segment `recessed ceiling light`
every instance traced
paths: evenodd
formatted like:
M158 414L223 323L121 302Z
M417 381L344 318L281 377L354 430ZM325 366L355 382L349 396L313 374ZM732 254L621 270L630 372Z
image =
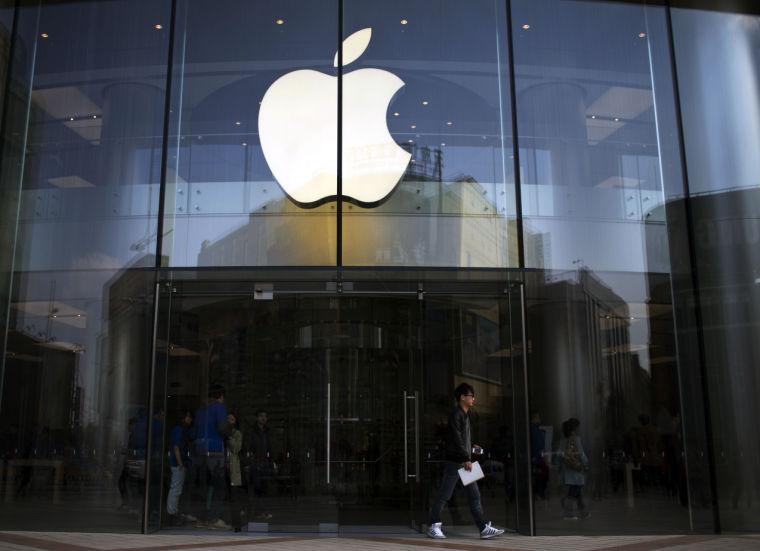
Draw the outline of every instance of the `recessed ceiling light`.
M47 33L41 33L41 38L45 39L49 38L49 34Z
M398 112L394 112L393 115L394 116L398 117L399 115L399 113Z
M247 146L247 142L242 142L241 145L243 146Z
M644 32L640 32L638 35L639 38L642 39L646 37L646 33Z
M591 115L591 118L594 119L596 118L596 115Z
M97 119L97 115L93 115L92 117L93 119Z
M408 24L408 20L406 19L401 19L400 22L401 25L406 25Z
M426 106L430 103L426 100L423 100L422 103L422 105Z
M612 119L616 122L619 122L620 119L618 117L614 117L614 119Z
M278 25L282 25L286 22L282 19L278 19L274 22Z
M74 117L70 117L69 119L70 121L74 121Z
M416 124L415 126L414 124L409 127L412 129L416 129Z
M241 122L240 121L236 121L235 124L236 126L240 126L241 124Z
M411 139L410 140L409 138L408 143L412 143L415 141Z
M447 143L443 142L442 141L441 146L445 147L447 145L445 144Z
M163 28L162 24L156 24L152 27L157 30L161 30Z
M530 24L525 23L527 24L523 24L522 27L523 30L529 30L531 26L530 25Z
M452 126L453 124L453 122L451 121L447 121L447 123L445 123L449 126Z

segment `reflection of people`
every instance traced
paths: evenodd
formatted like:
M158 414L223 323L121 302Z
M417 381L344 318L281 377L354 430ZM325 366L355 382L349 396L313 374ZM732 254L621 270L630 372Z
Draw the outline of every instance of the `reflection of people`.
M268 415L266 410L261 409L256 412L256 421L250 431L250 439L249 448L252 455L250 465L250 483L256 500L257 518L268 519L272 517L271 513L261 510L261 501L267 494L269 480L274 474L274 467L268 422Z
M430 527L427 533L430 538L441 539L446 538L442 530L441 516L443 508L450 499L459 480L458 470L462 467L469 472L472 468L471 455L476 450L483 450L478 446L473 446L472 442L469 412L475 401L474 388L466 383L462 383L455 389L454 394L457 404L449 416L446 446L446 462L439 492L430 512ZM503 534L504 530L493 527L490 522L486 521L484 516L477 482L473 482L464 487L467 494L472 516L480 531L480 539L489 539Z
M240 532L244 517L246 513L242 507L246 500L243 498L244 491L240 459L240 454L243 444L243 435L238 427L237 416L234 412L230 412L227 417L227 421L231 428L229 437L227 439L227 461L229 476L229 506L230 520L235 532Z
M582 446L578 431L581 422L573 417L562 423L562 430L564 438L560 445L558 454L561 459L561 474L563 482L567 489L567 495L561 501L564 512L564 519L569 520L577 520L579 515L582 518L587 518L589 514L585 507L582 495L582 490L585 484L585 472L588 468L589 462ZM572 501L576 502L578 513L574 513L572 506Z
M187 470L191 464L189 453L189 446L190 442L188 431L193 419L191 411L185 411L171 431L169 437L169 464L171 472L170 486L167 498L166 507L170 524L181 525L181 519L178 513L178 502L183 491Z
M194 446L196 455L194 462L195 478L203 490L202 499L201 518L207 523L209 528L229 529L231 527L220 517L226 492L225 474L224 438L220 430L228 432L227 415L227 409L224 403L225 393L224 388L215 384L209 391L209 401L206 407L199 409L195 416Z
M546 491L549 474L549 470L544 458L545 440L545 430L541 425L541 418L539 412L533 412L531 419L530 431L531 447L531 469L532 473L534 494L542 499L546 500Z

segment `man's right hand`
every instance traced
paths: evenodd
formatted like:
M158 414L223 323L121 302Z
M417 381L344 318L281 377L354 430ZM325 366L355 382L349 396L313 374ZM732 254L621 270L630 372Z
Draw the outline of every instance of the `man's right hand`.
M472 462L468 461L467 460L464 464L464 469L467 471L471 471L472 469Z

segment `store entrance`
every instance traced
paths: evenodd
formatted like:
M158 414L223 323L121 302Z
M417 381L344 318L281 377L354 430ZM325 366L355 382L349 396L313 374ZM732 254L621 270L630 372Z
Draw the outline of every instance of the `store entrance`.
M477 389L476 438L486 451L482 463L488 477L480 483L485 509L495 523L517 530L520 500L527 500L520 455L526 440L520 440L515 420L525 418L520 409L524 388L521 346L514 334L515 322L520 319L519 298L515 292L498 296L407 293L278 291L275 284L245 295L191 282L173 283L163 300L164 360L157 373L154 413L166 418L161 466L153 465L152 499L163 528L184 529L226 528L238 521L247 531L407 532L423 528L442 468L442 438L454 386L467 381ZM171 495L171 432L187 410L201 420L217 401L235 415L240 436L241 488L230 488L230 450L228 442L225 472L211 473L197 441L196 423L187 430L184 442L189 466L179 499ZM471 530L466 498L455 495L447 524ZM167 516L167 500L176 499L179 516ZM223 403L213 395L224 389Z

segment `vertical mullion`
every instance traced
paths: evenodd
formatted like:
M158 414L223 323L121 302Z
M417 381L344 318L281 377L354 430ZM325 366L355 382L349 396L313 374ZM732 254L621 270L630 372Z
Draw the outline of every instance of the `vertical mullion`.
M518 244L518 265L520 269L525 269L525 263L522 204L521 187L521 180L518 135L515 68L514 57L514 47L512 23L512 4L511 0L506 0L506 13L508 48L508 60L509 82L511 109L512 136L513 156L513 167L515 191L516 221Z
M342 213L343 209L342 186L342 160L343 118L342 106L343 102L343 0L338 0L338 38L337 61L337 84L338 88L337 92L337 165L336 170L337 178L337 186L336 211L337 217L336 224L337 240L336 264L339 268L343 265L342 255Z

